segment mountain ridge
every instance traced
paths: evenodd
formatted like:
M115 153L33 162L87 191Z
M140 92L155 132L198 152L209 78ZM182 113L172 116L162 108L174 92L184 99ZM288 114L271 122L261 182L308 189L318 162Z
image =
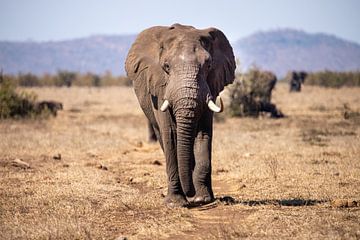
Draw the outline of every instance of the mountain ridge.
M240 69L245 70L255 64L262 69L272 71L280 77L284 76L287 71L294 70L317 71L322 70L347 71L360 69L360 44L342 39L336 36L323 33L308 33L304 31L287 28L267 31L260 31L238 40L232 43L235 55L240 61ZM137 34L127 34L125 35L94 35L87 37L56 41L0 41L0 67L6 73L31 72L36 74L53 73L59 70L64 70L84 72L91 72L99 74L109 71L116 75L125 75L124 62L128 51Z
M0 41L0 66L6 73L31 72L36 74L53 73L59 70L64 70L84 72L102 73L109 71L117 75L124 74L123 65L128 50L135 39L136 35L93 35L93 36L69 40L38 42L31 41L21 42Z
M360 70L360 45L356 43L342 39L333 35L318 33L310 34L300 30L285 29L255 33L234 43L235 55L239 57L244 69L248 68L253 64L274 72L278 75L283 76L290 70L298 70L313 71L326 70L339 71Z

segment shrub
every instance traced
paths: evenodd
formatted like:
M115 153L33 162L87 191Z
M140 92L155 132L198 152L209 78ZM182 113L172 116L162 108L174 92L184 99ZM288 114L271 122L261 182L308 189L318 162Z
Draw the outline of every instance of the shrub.
M272 117L278 118L279 117L283 117L283 114L277 110L275 105L271 103L271 94L277 80L275 75L273 73L266 71L262 71L255 67L252 67L248 72L244 74L238 75L234 82L229 88L229 98L230 102L228 112L230 116L250 116L255 117L259 116L260 112L270 112Z
M249 88L241 79L241 76L236 78L234 82L229 88L229 94L230 104L228 110L229 115L232 116L257 116L259 111L256 103L254 98L252 97L251 96Z
M47 117L51 115L56 116L58 111L63 109L62 103L54 101L44 101L38 102L36 101L37 97L34 93L21 92L17 92L15 85L13 81L11 81L15 79L4 76L0 72L0 119L12 118L19 119L17 118L38 117Z
M23 92L17 93L15 89L15 85L8 79L1 74L0 77L0 119L9 118L13 118L28 117L33 116L36 114L34 109L36 97L36 95L29 93Z

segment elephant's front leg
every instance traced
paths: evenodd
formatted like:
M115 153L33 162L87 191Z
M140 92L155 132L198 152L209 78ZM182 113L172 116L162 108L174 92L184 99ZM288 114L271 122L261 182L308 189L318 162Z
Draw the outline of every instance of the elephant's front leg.
M154 127L153 126L149 120L148 122L148 142L156 142L157 140L157 138Z
M166 171L168 179L168 191L164 201L165 204L170 207L182 207L187 206L188 202L182 189L179 177L176 146L176 132L174 127L168 121L168 119L163 119L159 125L160 129L161 140L166 161Z
M193 178L196 194L194 199L194 203L201 204L209 203L214 200L214 195L212 190L211 175L211 156L212 134L213 115L211 111L206 111L200 120L198 128L198 132L195 141L194 148L195 162L195 166L193 174Z

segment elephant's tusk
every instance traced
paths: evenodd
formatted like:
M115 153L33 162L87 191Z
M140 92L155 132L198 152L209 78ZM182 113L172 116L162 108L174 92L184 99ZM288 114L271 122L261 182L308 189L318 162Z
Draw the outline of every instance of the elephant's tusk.
M220 103L220 107L218 107L211 99L208 103L208 105L209 109L213 111L214 112L218 113L222 112L224 108L223 106L223 102L221 98L222 97L219 97Z
M162 105L160 109L163 113L164 112L168 109L169 105L169 101L167 100L165 100Z

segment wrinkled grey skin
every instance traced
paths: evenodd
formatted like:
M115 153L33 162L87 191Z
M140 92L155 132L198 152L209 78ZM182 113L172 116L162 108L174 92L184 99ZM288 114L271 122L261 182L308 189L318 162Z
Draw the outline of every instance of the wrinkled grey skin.
M219 92L223 90L224 86L233 82L235 69L235 62L232 48L222 32L214 28L199 30L189 26L175 24L170 27L160 26L149 28L140 33L129 51L125 66L129 78L133 80L134 89L142 109L153 127L164 153L166 160L166 168L168 179L168 193L164 202L169 206L186 206L191 202L202 204L213 201L214 197L211 182L211 152L213 117L213 112L208 109L207 104L210 100L215 100ZM160 108L166 99L171 104L166 111L162 112Z
M156 134L154 128L149 120L147 124L148 130L148 142L151 143L155 143L157 140Z

